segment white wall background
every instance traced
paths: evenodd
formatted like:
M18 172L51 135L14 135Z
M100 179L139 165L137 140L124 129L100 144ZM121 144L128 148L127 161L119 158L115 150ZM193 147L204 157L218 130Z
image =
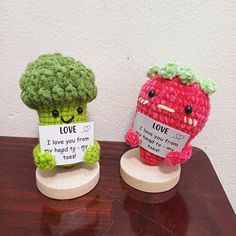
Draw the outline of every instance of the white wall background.
M190 64L198 71L216 80L218 87L217 93L211 97L212 107L212 114L205 128L193 144L204 150L208 155L221 181L234 209L236 210L236 156L236 101L235 97L236 85L236 0L200 0L196 1L182 0L177 1L165 0L160 1L150 0L137 1L122 0L84 1L62 0L58 1L46 0L31 0L13 1L1 0L0 5L0 119L0 135L11 136L37 137L37 113L27 108L20 100L20 92L18 81L27 64L41 54L59 51L66 55L75 57L94 70L99 90L99 94L96 100L90 104L89 109L90 120L96 120L96 136L98 140L110 140L123 141L125 132L130 124L135 110L136 100L140 88L146 79L145 73L148 67L155 63L164 64L174 58L179 64Z

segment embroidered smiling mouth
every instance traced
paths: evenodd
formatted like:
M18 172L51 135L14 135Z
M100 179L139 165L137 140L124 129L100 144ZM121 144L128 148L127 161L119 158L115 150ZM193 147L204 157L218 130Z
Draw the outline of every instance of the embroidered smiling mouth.
M156 106L160 109L166 110L167 111L173 113L175 112L175 110L167 106L160 104L159 104Z
M74 114L69 120L64 120L63 116L62 118L61 116L61 121L64 123L68 124L72 122L74 118Z

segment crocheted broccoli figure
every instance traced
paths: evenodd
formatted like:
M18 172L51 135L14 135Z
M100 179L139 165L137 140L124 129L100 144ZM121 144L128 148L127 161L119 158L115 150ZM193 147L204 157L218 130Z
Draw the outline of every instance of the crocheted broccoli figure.
M204 78L199 77L190 67L184 67L180 68L174 63L169 63L162 68L156 64L148 70L147 75L150 79L142 86L137 103L136 112L140 112L149 117L159 122L186 133L190 135L189 139L182 151L173 151L168 153L165 159L153 154L141 147L140 148L140 155L143 162L149 165L158 165L164 160L171 166L183 163L189 159L192 151L192 147L190 143L194 138L203 128L208 118L210 110L210 105L209 94L215 92L216 88L214 81ZM138 146L139 142L139 136L131 127L126 134L126 142L132 147Z
M92 71L79 62L70 57L65 57L59 53L53 54L43 55L28 65L20 80L21 93L21 97L24 103L29 107L38 111L39 121L39 125L50 125L67 124L83 122L87 121L87 103L93 100L97 94L97 89L95 85L95 77ZM50 152L45 152L41 153L39 143L34 149L33 153L34 157L34 161L36 165L40 170L45 171L53 169L56 165L55 157ZM89 163L93 163L98 161L100 156L100 149L99 144L95 141L93 146L90 146L86 151L83 158ZM75 164L65 165L66 166L71 166Z

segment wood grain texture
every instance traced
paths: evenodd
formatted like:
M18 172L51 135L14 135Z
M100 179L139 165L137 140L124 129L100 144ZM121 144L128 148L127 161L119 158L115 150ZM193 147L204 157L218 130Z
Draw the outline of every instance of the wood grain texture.
M60 200L64 200L77 198L82 196L86 194L92 190L97 184L100 178L100 166L98 162L93 164L89 164L85 162L80 162L76 166L66 169L61 167L57 167L49 171L40 171L37 167L36 174L36 183L39 191L46 196L55 199Z
M93 191L83 197L72 200L59 201L50 199L42 195L37 189L35 181L35 169L32 158L32 150L37 141L36 139L0 137L0 153L1 157L0 174L0 236L11 235L95 235L120 235L124 236L143 235L236 235L236 219L232 209L213 168L204 152L197 148L193 148L193 156L186 164L182 165L181 179L175 188L165 193L157 194L144 193L133 189L123 182L119 174L119 160L123 153L130 148L123 143L113 142L100 142L101 148L101 179Z
M165 192L173 188L178 182L180 178L181 170L180 164L171 168L166 162L163 162L159 165L151 166L144 163L141 160L139 147L126 151L122 156L120 160L120 175L123 180L130 186L138 190L149 193L160 193Z

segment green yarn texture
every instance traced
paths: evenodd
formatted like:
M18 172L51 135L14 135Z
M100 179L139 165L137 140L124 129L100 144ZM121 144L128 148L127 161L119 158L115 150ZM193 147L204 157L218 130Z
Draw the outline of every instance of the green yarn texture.
M92 164L98 161L99 161L100 157L100 146L96 140L93 145L94 146L90 146L86 151L84 155L84 159L87 163Z
M153 65L149 68L147 72L147 76L150 78L154 76L154 75L158 75L158 71L159 72L161 67L159 66L161 65L155 64Z
M198 83L199 83L201 88L209 94L211 94L215 92L216 90L216 83L213 81L207 78L203 78L199 80Z
M61 120L62 116L64 120L68 120L72 118L70 117L73 117L73 120L69 123L71 124L75 123L86 122L87 118L87 104L85 103L70 103L72 104L67 104L63 106L56 106L52 108L42 108L39 110L38 111L39 121L39 125L55 125L66 124ZM54 117L52 114L52 110L56 109L59 113L58 117ZM80 114L77 113L77 108L79 108L79 107L83 109L83 112Z
M179 69L178 74L181 79L182 82L188 85L193 84L195 82L197 82L197 76L192 68L188 66L186 66L184 67Z
M73 116L73 120L71 120L70 124L84 122L86 122L87 118L87 103L72 103L62 106L56 106L52 108L42 108L38 111L39 119L39 125L55 125L64 124L61 118L63 117L64 120L70 120ZM33 153L35 165L42 171L48 171L56 167L56 162L55 158L51 153L47 152L40 152L40 146L38 143L34 149ZM100 160L100 147L97 141L95 141L94 144L87 149L84 155L84 159L87 163L92 164ZM58 117L54 117L52 114L52 110L57 109L58 113ZM62 165L62 167L72 167L76 165L76 164L70 164ZM77 109L82 107L83 112L78 114Z
M21 97L24 103L31 108L38 110L45 107L53 107L58 105L62 106L65 104L80 102L87 103L93 100L97 94L97 89L95 85L95 78L94 73L80 62L70 57L66 57L59 53L49 54L40 56L39 58L28 65L20 80L21 93Z
M34 149L33 152L35 165L42 171L48 171L54 169L56 166L56 162L55 158L51 153L47 152L40 152L40 146L41 145L37 144ZM100 146L98 142L96 141L95 140L94 144L87 149L84 155L84 159L88 164L92 164L99 161L100 159ZM73 167L77 165L77 163L73 164L67 164L62 166L62 167L67 168Z
M31 108L38 111L39 121L39 125L50 125L69 124L84 122L87 120L87 103L93 100L97 94L97 88L95 84L95 77L93 72L78 61L70 57L66 57L59 53L43 55L28 65L20 80L21 93L21 97L24 103ZM35 165L42 171L48 171L54 169L56 166L56 160L53 154L46 152L41 152L40 148L40 144L37 144L33 151ZM84 154L85 161L92 164L98 161L100 157L100 145L95 141L93 146L89 147ZM76 165L76 163L63 165L62 167L72 167Z
M165 67L160 68L159 74L163 76L162 77L166 79L170 79L170 80L174 77L175 77L178 71L178 67L176 63L172 62L169 63L164 66Z
M44 152L42 153L40 152L40 148L39 144L37 144L34 149L33 152L35 165L41 170L43 171L47 171L52 169L56 166L56 162L55 158L52 154L48 152Z
M185 84L190 85L196 82L199 86L204 92L205 93L209 95L215 92L216 90L216 82L205 77L202 77L196 74L196 73L192 68L188 66L180 67L174 62L170 62L163 66L163 67L159 66L156 64L149 68L147 72L147 76L150 78L153 78L153 76L161 75L164 79L168 79L171 80L178 76L182 83Z

